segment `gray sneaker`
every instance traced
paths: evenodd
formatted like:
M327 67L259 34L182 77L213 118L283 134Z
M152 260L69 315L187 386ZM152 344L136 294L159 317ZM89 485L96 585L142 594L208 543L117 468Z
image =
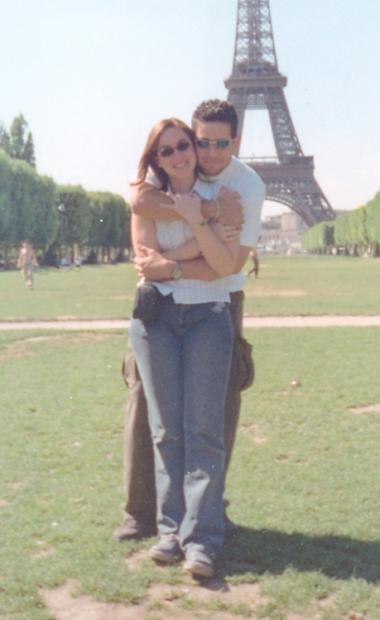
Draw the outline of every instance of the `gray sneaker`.
M185 571L191 573L195 577L204 577L209 578L214 575L214 563L212 558L204 551L197 549L190 550L185 553L185 561L183 567Z
M182 559L182 553L177 536L173 534L168 534L166 535L161 535L156 543L149 549L149 555L154 561L170 564L177 562Z
M142 523L131 516L127 516L119 527L114 530L113 535L113 540L120 542L127 540L138 540L143 538L147 538L153 536L157 533L155 525L145 524L147 523Z

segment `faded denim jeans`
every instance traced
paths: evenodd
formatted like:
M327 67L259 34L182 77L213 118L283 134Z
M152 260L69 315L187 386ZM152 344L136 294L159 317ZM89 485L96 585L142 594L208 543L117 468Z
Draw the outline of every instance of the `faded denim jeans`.
M136 318L131 321L130 340L143 384L148 406L149 420L154 448L157 501L157 525L159 534L176 533L184 550L197 547L215 557L222 547L224 538L223 498L225 465L224 424L225 397L229 377L233 343L233 326L227 304L209 303L189 305L175 304L171 295L163 298L161 311L157 320L153 325L146 325Z

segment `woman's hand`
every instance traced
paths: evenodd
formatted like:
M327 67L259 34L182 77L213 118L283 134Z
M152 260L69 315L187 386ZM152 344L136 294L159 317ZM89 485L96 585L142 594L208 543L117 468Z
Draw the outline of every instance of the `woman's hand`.
M204 218L202 214L201 207L201 201L199 197L195 194L188 194L184 195L177 195L171 196L174 201L174 205L165 205L177 213L186 221L192 226L198 225L204 222Z

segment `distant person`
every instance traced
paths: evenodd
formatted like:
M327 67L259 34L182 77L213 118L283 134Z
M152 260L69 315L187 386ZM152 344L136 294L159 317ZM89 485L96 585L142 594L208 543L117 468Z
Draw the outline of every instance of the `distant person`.
M252 249L249 254L250 257L252 261L252 268L248 271L247 275L250 276L253 272L255 276L255 279L258 278L259 272L259 260L256 249Z
M32 246L26 241L24 241L21 246L18 259L17 266L21 271L25 283L28 288L32 290L34 287L34 282L33 273L34 267L38 266L38 264L34 250Z

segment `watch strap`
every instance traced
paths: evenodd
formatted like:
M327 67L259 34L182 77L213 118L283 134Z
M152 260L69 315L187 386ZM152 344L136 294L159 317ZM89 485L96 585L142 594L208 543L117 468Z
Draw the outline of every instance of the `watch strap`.
M179 262L177 262L176 261L175 266L172 272L171 277L173 280L177 280L181 278L182 276L182 270Z

